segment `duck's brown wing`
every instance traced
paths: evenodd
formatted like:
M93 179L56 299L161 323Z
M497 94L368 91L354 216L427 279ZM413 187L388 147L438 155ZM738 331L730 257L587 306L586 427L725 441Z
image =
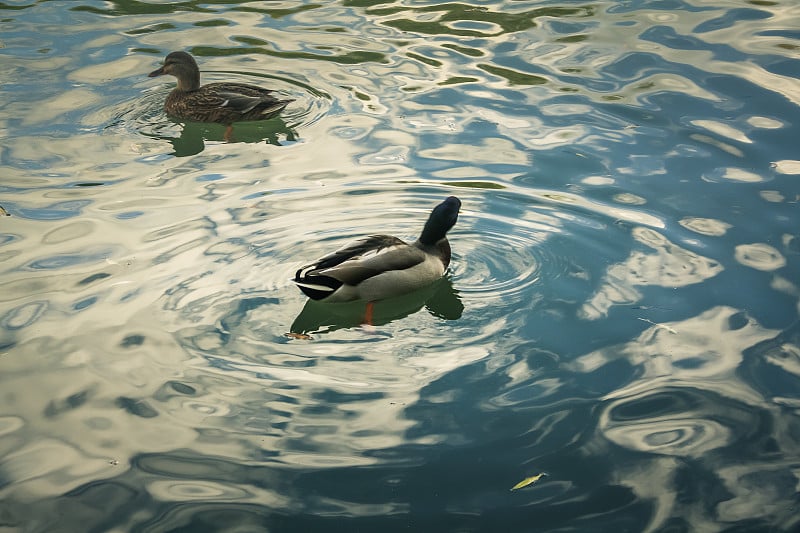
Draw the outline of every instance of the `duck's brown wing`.
M228 123L243 120L259 120L271 118L281 112L292 100L281 100L272 96L273 91L249 85L224 83L213 83L204 86L193 92L177 94L174 98L168 98L166 107L167 111L177 116L205 122L217 122Z
M258 108L259 114L265 115L278 112L284 108L290 102L276 99L268 94L256 96L241 93L241 92L221 91L217 93L218 99L218 106L245 116L249 114Z

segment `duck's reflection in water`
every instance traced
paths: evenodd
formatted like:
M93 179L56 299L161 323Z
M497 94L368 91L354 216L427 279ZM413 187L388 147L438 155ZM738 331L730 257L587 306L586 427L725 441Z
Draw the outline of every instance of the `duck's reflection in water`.
M269 120L256 122L241 122L235 123L229 140L225 139L225 126L211 123L184 122L179 137L173 137L162 134L148 136L168 141L174 148L173 156L180 157L192 156L202 152L205 148L205 142L259 143L263 142L277 146L296 141L298 137L296 130L290 126L281 118L277 117Z
M431 315L447 320L455 320L460 318L465 308L449 277L445 276L429 286L409 294L375 302L371 322L371 326L381 326L416 313L424 306ZM324 303L309 299L293 322L287 335L296 338L310 338L310 334L326 333L339 329L357 327L364 324L366 302L361 301L342 303Z

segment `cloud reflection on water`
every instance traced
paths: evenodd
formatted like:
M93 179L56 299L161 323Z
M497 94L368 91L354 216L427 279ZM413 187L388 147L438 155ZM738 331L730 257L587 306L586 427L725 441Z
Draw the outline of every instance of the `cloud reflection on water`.
M766 457L784 457L778 461L787 468L792 464L795 446L783 427L781 409L746 380L747 358L764 358L764 346L780 332L762 326L742 312L728 307L715 307L693 318L653 325L633 341L619 346L611 346L579 357L567 366L577 372L597 374L614 361L625 360L637 370L630 381L616 385L605 394L593 450L597 453L607 453L608 443L647 454L624 464L613 473L617 482L632 487L638 496L659 503L647 529L651 532L664 526L668 517L680 516L694 524L711 523L705 512L690 502L679 501L689 461L695 464L693 476L703 475L716 478L729 494L716 500L717 519L729 523L760 518L782 522L791 521L788 511L792 506L791 475ZM765 506L763 497L753 498L757 482L760 494L769 494L772 504Z
M656 251L649 254L636 250L623 262L613 265L607 269L603 284L581 309L580 316L590 320L595 320L604 316L612 306L637 303L643 295L636 287L650 285L674 288L700 283L715 276L723 270L723 266L718 262L676 245L654 230L639 227L632 230L633 238L640 243Z

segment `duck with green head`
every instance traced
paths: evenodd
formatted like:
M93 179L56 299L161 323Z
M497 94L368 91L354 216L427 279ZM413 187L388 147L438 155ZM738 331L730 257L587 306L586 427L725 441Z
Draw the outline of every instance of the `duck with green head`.
M182 120L226 124L225 140L229 142L234 122L264 120L277 116L293 100L276 98L271 90L251 85L229 82L222 82L200 85L200 70L195 60L188 52L176 51L167 55L162 66L149 74L149 77L171 75L177 78L177 85L167 97L164 106L166 113Z
M461 204L458 198L451 196L435 207L431 213L418 239L410 244L396 237L388 235L372 235L355 241L297 270L293 281L310 299L328 302L367 301L366 323L371 323L372 302L408 293L429 285L443 276L450 262L451 250L446 234L456 223Z

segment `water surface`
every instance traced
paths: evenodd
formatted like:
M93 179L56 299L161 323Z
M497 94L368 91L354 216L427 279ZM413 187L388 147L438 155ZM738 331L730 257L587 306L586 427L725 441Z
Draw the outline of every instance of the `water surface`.
M169 2L79 1L0 3L0 205L7 216L0 217L0 527L15 531L789 531L800 528L800 330L799 103L800 13L791 1L634 2ZM384 231L413 241L432 207L451 194L463 200L462 213L450 236L454 255L448 276L426 290L381 307L374 329L359 327L359 309L311 306L289 280L299 266L361 235ZM234 143L223 142L224 126L176 123L160 110L174 80L147 77L169 51L181 49L197 56L205 82L227 80L270 86L294 101L280 119L234 126ZM532 485L511 491L518 481L546 472Z

